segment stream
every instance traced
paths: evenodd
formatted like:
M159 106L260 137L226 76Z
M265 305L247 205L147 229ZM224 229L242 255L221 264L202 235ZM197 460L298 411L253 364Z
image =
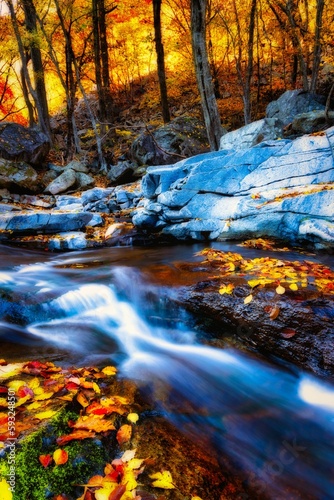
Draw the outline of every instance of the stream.
M156 385L168 387L168 396L155 402L158 411L196 442L209 440L216 453L229 457L239 469L245 471L245 479L256 493L246 498L295 499L334 499L334 389L329 383L293 368L287 370L236 350L224 350L201 344L192 318L169 300L173 295L173 287L156 283L152 278L155 269L173 265L174 260L196 260L195 253L202 249L202 244L163 248L112 248L62 254L54 254L0 246L0 357L12 361L45 358L59 363L84 365L114 363L118 368L120 375L137 381L142 390L154 394ZM220 245L220 249L241 251L233 245ZM333 257L323 256L325 263L332 264ZM181 277L176 286L183 286Z

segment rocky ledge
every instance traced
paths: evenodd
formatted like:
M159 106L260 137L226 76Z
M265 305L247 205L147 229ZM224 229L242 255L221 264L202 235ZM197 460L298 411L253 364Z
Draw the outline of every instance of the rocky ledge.
M256 146L239 150L223 150L196 156L179 162L172 166L150 167L142 181L144 199L134 214L133 221L137 227L151 231L158 231L181 240L237 240L264 236L278 238L293 244L309 244L318 249L332 249L334 242L334 126L325 131L302 136L294 140L285 139L264 141Z

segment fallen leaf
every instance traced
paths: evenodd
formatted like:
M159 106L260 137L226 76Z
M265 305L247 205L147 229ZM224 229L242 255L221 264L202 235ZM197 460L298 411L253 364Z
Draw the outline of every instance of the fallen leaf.
M285 293L285 288L283 286L279 285L278 285L275 291L276 291L276 293L280 295Z
M59 446L61 446L72 440L80 440L90 438L94 438L96 434L93 432L85 430L77 430L68 435L60 436L56 441Z
M277 306L273 306L275 307L272 307L269 313L269 316L271 320L275 320L278 316L280 312L280 308Z
M108 376L112 376L116 374L117 372L117 368L113 366L108 366L102 369L102 373L103 373Z
M46 411L37 413L32 417L41 420L47 419L53 417L57 412L53 410L48 410Z
M79 392L76 398L80 405L84 408L86 408L89 404L89 402L85 395L81 392Z
M290 338L291 338L297 333L296 330L295 330L291 328L286 328L281 332L281 336L287 339Z
M223 295L224 294L232 294L232 293L234 289L234 285L231 283L230 283L226 285L225 284L219 288L219 293Z
M10 487L6 480L4 479L3 478L0 482L0 499L3 500L12 500L13 496L11 490L8 488Z
M119 444L120 445L121 445L129 441L132 435L132 429L131 425L126 424L122 426L121 426L119 430L117 432L116 438Z
M56 464L56 465L60 465L65 464L68 460L68 452L62 449L56 449L54 453L53 454L53 458Z
M253 299L253 295L251 294L247 296L244 298L244 304L246 304L250 303Z
M132 423L136 424L136 423L139 419L139 415L136 413L129 413L127 416L127 420L131 422Z
M48 467L52 461L53 459L51 455L40 455L39 457L39 461L44 468Z
M167 489L174 489L175 487L173 483L172 474L168 471L164 471L162 472L158 472L149 476L151 479L155 479L155 480L152 484L153 487Z
M294 291L297 291L298 289L298 285L295 283L293 283L289 285L289 288Z
M110 431L115 429L113 423L109 420L103 419L103 416L90 415L86 416L79 417L79 419L73 424L70 426L76 429L84 429L93 431L97 433Z

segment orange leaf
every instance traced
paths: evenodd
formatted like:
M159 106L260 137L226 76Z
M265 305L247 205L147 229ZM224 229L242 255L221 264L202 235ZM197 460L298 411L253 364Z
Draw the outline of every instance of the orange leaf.
M131 437L132 433L132 428L130 425L124 424L126 425L121 426L119 430L117 432L116 438L120 446L121 445L129 441Z
M89 405L89 402L86 397L81 391L77 396L77 400L82 407L85 408Z
M65 450L61 449L57 449L53 454L53 458L57 466L58 465L65 464L68 460L68 454Z
M68 435L61 436L56 440L58 445L61 446L72 440L80 440L88 438L94 438L96 434L92 432L85 430L77 430Z
M276 306L272 307L269 313L269 316L271 320L275 320L278 316L280 312L280 308Z
M109 420L104 420L99 416L91 415L89 416L78 417L80 418L70 427L77 429L82 429L91 430L95 432L106 432L111 430L115 430L113 423Z
M40 455L39 457L39 461L42 465L45 468L49 466L53 459L51 455Z

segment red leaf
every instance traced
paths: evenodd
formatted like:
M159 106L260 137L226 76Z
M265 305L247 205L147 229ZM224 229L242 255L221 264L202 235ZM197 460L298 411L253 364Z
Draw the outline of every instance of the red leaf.
M42 465L45 468L49 466L53 459L51 455L40 455L39 457L39 461Z
M295 330L291 328L286 328L281 332L281 336L287 339L290 338L291 338L297 333L296 330Z

